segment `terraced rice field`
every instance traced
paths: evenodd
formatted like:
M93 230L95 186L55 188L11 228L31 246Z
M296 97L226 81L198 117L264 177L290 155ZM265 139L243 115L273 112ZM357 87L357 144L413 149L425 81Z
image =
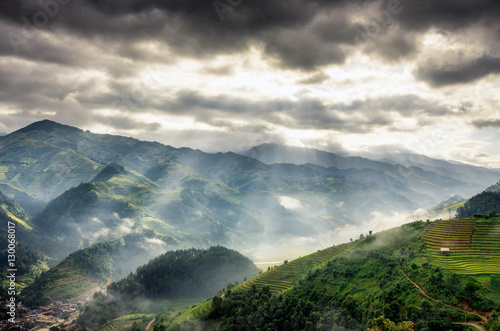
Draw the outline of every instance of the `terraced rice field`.
M331 247L297 259L269 270L233 288L233 290L249 290L255 284L258 290L264 286L270 286L272 293L280 293L291 288L293 284L309 271L324 266L330 260L339 255L348 251L349 244L345 244L337 246ZM210 311L212 302L209 300L200 304L193 308L187 310L175 318L168 330L177 330L184 323L188 323L199 319L206 315Z
M99 331L114 331L123 330L130 327L134 322L134 320L115 320L99 328Z
M135 315L129 315L118 318L106 324L99 328L98 327L98 331L116 331L123 330L128 328L135 322L140 322L142 321L144 317L149 317L151 320L155 317L151 315L143 315L137 314Z
M202 317L207 315L212 308L212 301L208 300L192 308L185 311L180 315L175 318L171 325L167 330L177 330L185 323L189 323L198 320L202 319Z
M271 269L235 287L235 290L241 289L248 290L254 285L260 290L264 286L270 286L272 293L280 293L291 288L295 282L309 271L323 266L330 260L346 251L348 245L344 244L345 245L334 246L294 260L290 262Z
M432 263L460 274L469 274L492 273L500 274L500 221L491 222L482 220L478 221L471 219L460 219L458 220L448 220L435 222L428 225L423 236L427 247L431 252ZM440 248L450 248L450 253L449 257L440 253Z

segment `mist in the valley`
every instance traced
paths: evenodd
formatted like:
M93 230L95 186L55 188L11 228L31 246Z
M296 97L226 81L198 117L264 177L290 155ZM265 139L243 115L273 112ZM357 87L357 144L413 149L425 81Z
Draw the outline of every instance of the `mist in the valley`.
M95 190L107 198L81 202L81 208L71 213L54 216L54 221L48 222L60 248L57 257L62 258L73 251L99 242L122 240L120 266L115 274L124 275L168 250L188 248L207 248L214 245L222 245L239 251L257 263L276 264L332 246L358 239L360 235L364 236L416 220L449 216L427 215L419 204L396 192L400 185L390 176L380 177L379 183L369 183L352 177L335 175L323 168L290 164L267 165L255 159L231 153L210 154L186 149L174 158L165 158L153 165L142 164L141 169L145 177L117 164L103 166L103 172L94 178L94 183L84 184L63 194L58 200L62 207L67 200L85 198ZM397 171L400 177L415 175L412 169ZM105 183L115 176L119 179L110 184ZM137 192L148 192L144 196Z
M152 215L185 233L201 235L199 243L194 243L195 247L219 244L238 250L257 263L271 264L293 259L332 246L358 239L361 234L367 235L417 220L450 216L431 215L414 203L377 185L352 184L345 178L338 179L293 165L280 165L269 167L251 159L238 157L223 159L208 155L209 160L200 160L199 155L195 151L193 155L185 155L182 160L183 166L171 164L156 168L152 177L163 192L156 198L165 201L150 209ZM171 195L171 191L180 191L179 196Z
M418 209L410 212L396 212L386 213L379 211L373 211L370 218L355 224L351 224L341 227L313 235L302 235L298 234L278 237L268 236L258 244L242 252L248 256L260 267L275 264L281 264L285 260L290 260L313 253L318 250L359 239L361 235L365 236L396 227L418 220L426 220L431 216L425 209ZM289 207L296 208L300 202L287 198L281 200ZM290 201L293 201L290 206Z

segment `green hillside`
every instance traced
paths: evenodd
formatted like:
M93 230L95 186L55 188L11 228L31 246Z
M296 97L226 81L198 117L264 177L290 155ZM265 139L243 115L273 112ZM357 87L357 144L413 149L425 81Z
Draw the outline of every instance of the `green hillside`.
M23 300L27 306L36 307L42 305L47 305L53 301L73 299L80 297L92 295L92 292L101 290L105 288L108 278L112 276L113 265L112 256L117 247L117 243L107 243L103 244L97 244L88 248L73 253L56 266L45 272L32 284L22 291Z
M33 243L53 258L61 260L71 252L98 242L120 238L124 229L142 232L148 230L167 237L180 248L209 246L219 244L242 250L265 242L288 241L291 236L313 236L370 218L373 210L401 211L415 208L416 204L383 182L376 183L343 174L330 173L326 168L284 164L267 165L253 158L231 153L210 154L187 148L175 148L157 143L140 141L132 138L93 133L50 121L43 120L0 138L0 185L25 208L33 220L34 231L38 234ZM296 201L297 208L286 206L284 200Z
M11 185L16 188L25 192L28 192L36 198L44 201L48 201L68 189L90 179L98 172L99 164L72 150L53 145L44 141L41 141L30 138L29 135L20 133L7 140L7 139L0 140L0 166L5 170L0 177L3 183Z
M282 265L273 268L239 285L234 288L235 291L240 289L247 290L251 289L254 284L259 291L265 286L268 286L272 292L278 294L291 288L296 281L303 277L309 270L324 267L327 262L333 258L347 252L349 245L343 245L330 247L307 256L302 257Z
M291 242L289 238L305 236L312 237L372 218L372 211L396 212L412 210L436 200L429 192L436 188L435 196L449 195L451 191L471 191L478 185L468 181L478 174L485 178L497 175L496 171L463 166L454 169L468 169L467 181L445 175L440 169L447 164L440 161L439 167L406 166L354 157L346 158L329 153L283 148L283 163L299 152L302 160L308 161L310 152L319 157L311 160L314 164L266 164L252 157L229 153L210 154L188 148L178 148L121 136L97 134L44 119L0 138L0 188L18 203L33 220L34 246L60 261L71 252L97 242L120 238L123 234L123 219L127 219L127 229L137 231L149 230L167 237L180 248L211 246L219 244L242 250L268 242ZM290 207L283 201L294 201Z
M441 217L450 218L454 216L459 208L463 206L467 200L460 196L455 195L448 199L442 202L429 210L430 215L433 215L433 217Z
M142 232L144 237L154 234L170 245L177 246L180 238L187 238L179 231L175 231L163 221L158 222L164 226L153 227L149 226L155 219L147 215L141 207L155 195L156 184L134 171L113 163L102 168L92 182L82 183L76 187L70 189L52 201L33 219L33 223L46 237L57 238L57 244L50 240L38 242L38 246L52 257L62 259L70 253L82 247L86 247L94 243L117 239L134 231L138 234Z
M497 192L500 191L500 179L498 182L493 185L492 185L485 189L485 191Z
M9 184L0 183L0 191L4 193L8 197L14 201L27 213L30 218L33 218L36 214L42 210L46 203L40 199L36 199L26 192L18 189Z
M426 227L425 233L422 237L424 238L427 248L431 250L431 263L450 270L459 274L500 274L500 219L486 220L460 219L458 220L452 220L433 222ZM449 248L450 252L448 257L440 252L441 248Z
M285 264L275 267L244 282L231 288L232 291L250 290L254 287L260 291L265 287L269 288L270 292L277 294L281 293L292 288L293 285L311 270L324 267L327 262L333 258L347 252L349 245L342 245L328 248L317 252L294 260ZM184 312L180 315L176 317L173 323L175 325L203 318L212 308L212 301L207 301Z
M25 284L32 282L42 271L48 269L48 265L51 261L46 255L35 248L31 239L34 235L32 230L33 226L27 213L13 200L0 191L0 223L4 225L0 229L0 247L3 247L0 251L0 260L4 261L2 271L7 268L9 239L8 226L9 222L15 224L15 231L17 241L16 248L16 257L15 266L20 277L18 282Z
M411 321L416 330L463 330L467 327L458 324L467 321L484 327L488 330L498 330L500 322L496 313L500 308L500 272L497 261L500 238L497 234L500 220L496 219L489 223L467 219L433 222L416 222L370 236L342 246L340 250L328 256L328 250L317 252L268 271L228 291L222 292L202 304L179 313L162 315L156 323L169 330L210 329L217 325L220 330L270 329L295 330L366 330L375 318L383 315L394 322ZM440 255L440 247L445 244L452 248L449 256ZM296 275L287 283L283 283L285 271ZM308 262L311 268L303 268Z
M219 246L213 246L206 250L196 249L170 251L159 256L139 268L124 279L109 285L107 294L96 294L79 319L78 323L87 327L94 327L116 318L120 315L143 312L148 309L157 310L152 306L165 304L168 299L171 307L176 299L197 298L211 296L228 283L247 278L258 273L257 267L247 258L235 251Z
M120 317L103 325L96 329L98 331L116 331L123 330L127 329L131 327L138 329L144 330L154 319L154 315L136 314L128 315Z
M94 292L104 290L111 281L117 281L128 275L131 270L135 270L138 266L162 253L167 249L168 245L153 234L148 235L128 234L118 240L94 244L89 247L74 252L57 265L42 274L29 286L21 292L25 305L35 307L59 300L78 299L82 297L90 298Z
M486 215L495 210L500 210L500 191L496 191L484 191L481 193L474 196L464 203L464 205L457 209L456 218L462 218L482 215Z

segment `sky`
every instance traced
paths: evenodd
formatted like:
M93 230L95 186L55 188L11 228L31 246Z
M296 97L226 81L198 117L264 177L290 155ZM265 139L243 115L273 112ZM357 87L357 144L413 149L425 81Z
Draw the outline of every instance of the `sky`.
M500 169L500 92L500 2L492 0L253 0L176 0L0 0L0 132L9 133L38 120L49 119L98 133L116 134L156 141L177 147L186 146L210 152L244 150L262 143L271 142L360 155L405 151Z

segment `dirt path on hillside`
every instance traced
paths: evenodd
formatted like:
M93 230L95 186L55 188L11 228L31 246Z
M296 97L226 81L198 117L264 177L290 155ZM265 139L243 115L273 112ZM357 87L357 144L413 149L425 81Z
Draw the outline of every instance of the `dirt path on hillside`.
M480 331L487 331L486 329L481 326L477 324L471 323L457 322L453 322L453 324L458 325L465 325L473 327Z
M450 307L458 309L467 314L471 314L480 317L483 323L485 323L489 320L484 316L479 313L480 312L474 311L468 311L443 302L432 297L423 289L415 282L409 278L409 277L403 270L401 265L399 265L400 270L411 283L418 288L421 293L429 299L435 302L443 304ZM471 322L467 323L453 323L456 324L460 324L473 326L477 328L478 330L483 331L487 331L477 322Z
M155 318L153 318L153 320L149 323L145 329L145 331L147 331L152 325L155 321Z

